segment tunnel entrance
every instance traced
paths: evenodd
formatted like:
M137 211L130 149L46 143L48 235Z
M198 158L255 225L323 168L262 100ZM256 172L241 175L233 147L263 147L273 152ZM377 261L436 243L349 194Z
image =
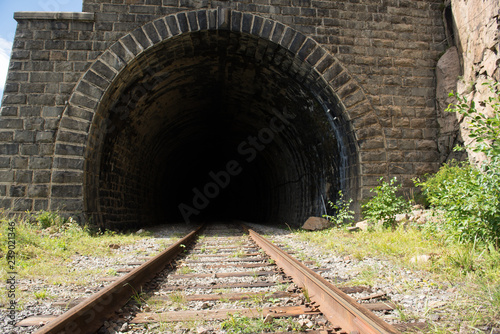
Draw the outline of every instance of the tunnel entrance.
M102 99L92 125L86 154L84 195L86 211L103 227L134 227L168 222L235 219L265 223L301 224L309 217L327 213L327 200L335 200L339 190L355 198L356 187L352 185L352 171L349 167L355 149L341 104L331 95L328 104L318 98L318 89L300 78L313 70L307 62L299 62L294 54L277 44L249 35L227 31L203 31L184 34L169 39L142 53L122 70Z

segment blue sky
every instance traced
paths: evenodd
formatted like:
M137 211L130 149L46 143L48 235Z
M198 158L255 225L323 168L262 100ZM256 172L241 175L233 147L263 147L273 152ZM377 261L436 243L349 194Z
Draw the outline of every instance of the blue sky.
M9 61L17 23L13 18L14 12L21 11L51 11L74 12L80 12L82 9L82 0L0 0L0 98L2 97L7 73Z

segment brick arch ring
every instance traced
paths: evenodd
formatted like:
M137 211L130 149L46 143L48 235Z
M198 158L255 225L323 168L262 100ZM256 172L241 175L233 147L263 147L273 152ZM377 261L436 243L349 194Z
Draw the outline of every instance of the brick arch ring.
M103 98L112 88L120 74L140 56L157 46L183 34L205 31L228 31L253 37L277 45L294 56L294 60L311 68L308 73L298 70L294 74L296 79L301 80L327 112L334 109L343 111L331 119L338 122L336 127L352 140L348 143L342 143L342 137L338 146L352 150L344 153L350 160L348 173L357 174L357 180L349 180L353 197L359 200L361 195L362 175L362 163L385 163L386 142L383 130L378 118L362 89L356 81L348 72L345 66L313 39L292 28L274 20L256 15L223 8L181 12L160 18L146 24L123 36L100 55L82 76L71 95L61 118L55 141L55 154L51 172L67 170L68 166L85 174L85 167L88 143L92 140L92 129L101 111ZM73 191L75 197L66 201L64 211L84 211L84 185L79 183L81 189ZM79 187L76 183L54 184L51 177L50 193L56 187L72 186ZM81 147L81 150L74 150L70 152L63 147L68 144ZM53 204L51 200L49 207L53 209L62 209ZM376 157L375 161L371 162L371 157ZM285 71L294 71L288 67ZM73 132L74 136L67 135Z

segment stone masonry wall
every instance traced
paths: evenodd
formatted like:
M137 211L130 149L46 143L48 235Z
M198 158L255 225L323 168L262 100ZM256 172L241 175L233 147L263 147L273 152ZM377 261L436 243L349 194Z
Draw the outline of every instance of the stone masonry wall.
M371 196L367 189L375 185L379 177L397 176L407 186L411 186L413 177L438 170L439 162L436 139L439 132L435 107L435 68L438 57L444 50L445 35L441 15L441 0L365 0L343 1L281 0L218 1L168 0L84 0L82 13L16 13L18 25L2 106L0 125L0 206L15 211L55 209L71 212L83 212L82 187L76 184L83 182L83 159L89 126L75 121L71 117L91 120L94 114L85 110L68 108L68 101L83 73L98 75L94 72L86 72L99 56L123 36L153 20L170 14L193 9L214 8L228 8L247 13L252 13L286 25L314 40L329 52L346 69L345 73L360 87L352 96L362 95L367 101L366 107L373 111L373 117L352 119L360 151L361 197ZM88 106L96 108L98 103L80 94L73 98ZM68 139L68 145L63 139L56 148L55 137ZM76 138L81 138L81 145L72 145ZM69 117L60 122L64 111ZM143 31L156 28L150 24ZM88 89L91 98L93 89Z

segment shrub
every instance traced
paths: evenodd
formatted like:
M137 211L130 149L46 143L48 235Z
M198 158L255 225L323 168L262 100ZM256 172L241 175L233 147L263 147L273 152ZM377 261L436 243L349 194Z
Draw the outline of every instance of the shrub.
M492 168L487 171L467 163L461 165L445 164L435 175L430 177L424 182L417 182L433 207L442 211L444 221L438 226L432 226L444 232L447 236L462 243L473 243L477 241L492 243L498 247L500 240L500 173L493 173L493 169L500 170L497 166Z
M481 105L488 106L493 116L488 116L483 113L478 112L474 101L468 101L466 97L460 94L452 92L448 95L456 97L457 104L450 104L446 110L448 112L457 112L467 118L470 132L469 137L474 139L475 143L470 144L469 147L473 152L482 152L490 159L496 160L500 159L500 93L499 82L494 83L485 83L482 85L488 85L491 95L488 99L480 102Z
M493 244L497 249L500 245L500 104L500 95L498 83L490 84L491 97L479 103L488 107L493 115L489 116L478 112L474 101L468 101L466 97L456 93L451 93L457 100L457 104L452 104L445 110L451 112L457 112L465 117L469 124L470 136L476 141L468 145L468 148L475 152L483 152L488 160L480 166L474 166L467 163L460 165L444 165L437 174L428 178L425 182L416 181L416 185L421 186L424 193L433 207L442 210L444 222L434 227L445 232L449 237L464 243L473 243L480 242Z
M395 227L395 222L396 214L408 213L411 209L411 204L402 197L396 194L400 190L401 186L396 184L397 180L395 176L389 183L385 182L382 177L379 179L380 185L370 190L370 192L376 192L375 196L362 206L364 217L372 221L383 221L384 227Z
M339 197L335 203L328 201L330 207L335 210L334 215L323 215L323 217L327 219L331 222L333 226L338 227L343 225L348 224L353 221L354 217L354 211L349 209L352 202L352 199L345 200L342 191L339 191Z

